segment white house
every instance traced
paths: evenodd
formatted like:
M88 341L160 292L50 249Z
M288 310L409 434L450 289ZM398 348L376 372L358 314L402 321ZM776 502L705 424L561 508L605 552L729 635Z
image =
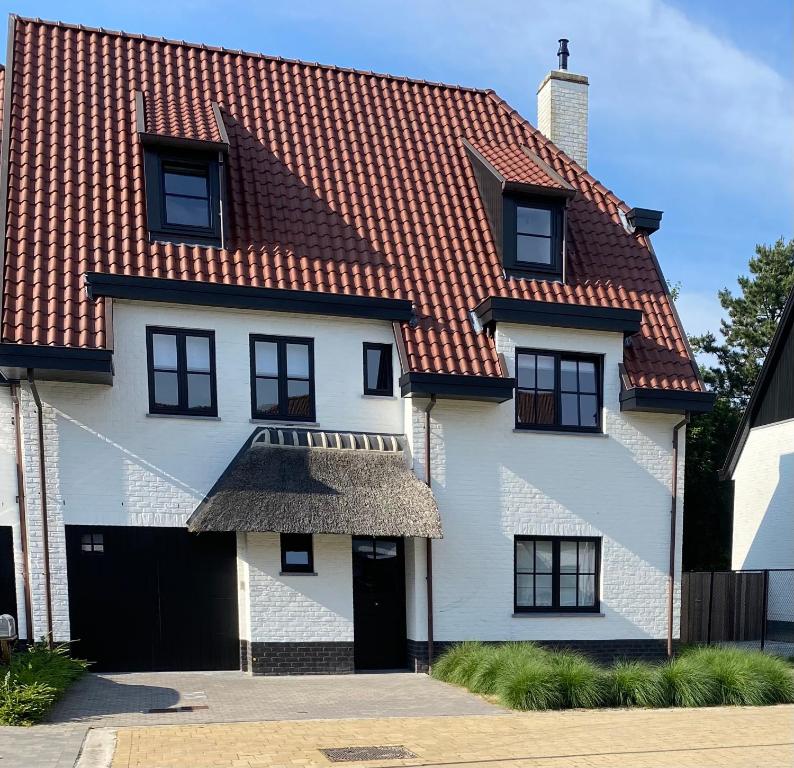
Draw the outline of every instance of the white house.
M794 290L787 302L757 381L722 471L723 478L734 480L732 563L733 569L794 569Z
M495 93L12 16L4 91L0 181L4 222L0 411L0 609L17 613L21 637L70 641L101 670L241 668L255 674L421 668L444 648L459 640L534 640L577 647L597 655L659 655L678 635L685 416L711 407L649 239L662 214L626 205L587 172L587 78L567 72L567 53L538 89L540 133Z

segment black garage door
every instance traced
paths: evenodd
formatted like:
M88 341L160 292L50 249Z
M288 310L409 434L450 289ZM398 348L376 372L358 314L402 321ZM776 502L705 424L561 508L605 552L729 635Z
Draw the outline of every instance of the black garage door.
M185 529L108 526L66 526L66 535L71 635L74 640L74 653L95 663L92 669L99 671L142 671L239 669L239 642L236 585L236 546L234 533L214 533L190 534Z
M0 526L0 614L10 614L17 620L15 575L12 528L8 526Z

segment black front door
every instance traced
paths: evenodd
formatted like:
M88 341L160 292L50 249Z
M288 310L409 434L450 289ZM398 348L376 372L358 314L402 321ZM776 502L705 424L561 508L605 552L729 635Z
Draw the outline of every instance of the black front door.
M353 537L354 652L354 663L357 670L397 669L406 667L405 569L403 540L398 538Z
M67 562L71 632L75 654L96 663L91 669L98 671L209 670L239 668L239 644L236 584L236 545L234 533L212 533L192 534L180 528L68 525L66 529Z
M9 614L17 619L16 600L16 588L12 530L11 526L0 526L0 614ZM19 632L19 626L16 631Z

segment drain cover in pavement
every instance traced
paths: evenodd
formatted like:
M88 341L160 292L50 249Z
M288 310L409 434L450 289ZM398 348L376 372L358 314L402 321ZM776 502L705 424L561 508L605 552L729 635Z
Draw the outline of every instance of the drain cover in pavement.
M332 762L347 762L392 759L404 759L418 757L401 745L392 746L366 746L323 749L319 750Z

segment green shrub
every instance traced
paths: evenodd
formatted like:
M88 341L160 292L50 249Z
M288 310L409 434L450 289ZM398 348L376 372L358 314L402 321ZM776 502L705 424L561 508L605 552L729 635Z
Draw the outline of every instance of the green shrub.
M38 643L28 649L13 654L9 666L0 680L0 724L13 725L29 725L41 719L66 688L85 671L87 663L70 657L66 647L49 648L43 643Z
M693 661L686 656L680 656L662 665L659 669L659 676L664 696L664 701L668 706L685 707L697 707L712 706L719 703L716 681L704 666Z
M665 705L665 694L657 667L635 661L617 661L607 672L607 698L612 704L622 707L638 706L643 707L661 707Z
M508 657L498 670L495 687L500 701L509 708L520 710L541 710L561 708L563 700L557 672L543 655L531 654L522 655L515 652Z
M440 680L462 686L467 686L471 675L478 665L487 647L479 642L463 642L454 646L433 663L432 675Z
M561 700L561 706L568 708L593 708L605 705L607 689L606 679L603 670L584 656L567 651L561 651L549 655L549 662L556 680Z

